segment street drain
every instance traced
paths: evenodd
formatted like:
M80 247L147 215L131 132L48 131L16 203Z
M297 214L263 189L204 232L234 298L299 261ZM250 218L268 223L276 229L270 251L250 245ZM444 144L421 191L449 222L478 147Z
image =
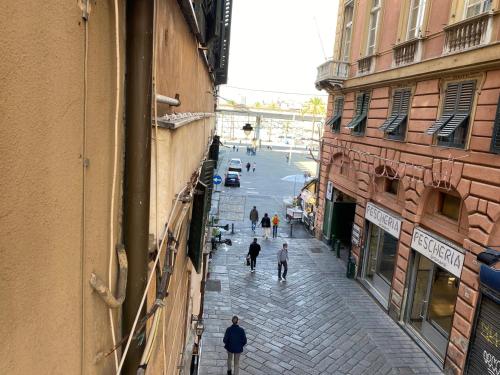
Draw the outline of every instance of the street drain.
M313 253L322 253L323 251L319 248L312 248L309 250Z
M210 280L210 279L206 281L206 283L205 290L208 291L221 292L221 281L219 280Z

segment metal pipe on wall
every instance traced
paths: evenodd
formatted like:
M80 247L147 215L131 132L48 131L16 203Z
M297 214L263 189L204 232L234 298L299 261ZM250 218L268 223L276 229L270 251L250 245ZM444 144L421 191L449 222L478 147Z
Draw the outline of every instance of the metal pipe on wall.
M175 95L175 98L173 98L158 94L156 94L156 101L160 103L166 104L172 106L180 106L181 102L178 94Z
M126 115L125 146L124 217L124 240L129 262L129 277L126 296L123 306L123 329L124 335L128 334L131 330L146 287L148 266L149 220L150 198L151 150L151 109L152 97L151 92L152 72L154 1L128 0L126 8ZM131 375L136 373L144 347L144 342L134 343L127 354L122 374ZM141 318L146 314L145 305L141 312Z

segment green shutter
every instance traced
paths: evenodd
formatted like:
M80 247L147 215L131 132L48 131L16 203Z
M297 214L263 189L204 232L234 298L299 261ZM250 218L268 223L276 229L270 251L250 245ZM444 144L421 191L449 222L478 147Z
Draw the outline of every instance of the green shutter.
M192 262L197 273L200 273L202 264L203 244L205 230L206 214L205 216L206 208L206 204L207 188L202 183L198 183L193 194L192 211L192 216L190 224L190 228L188 242L188 255Z

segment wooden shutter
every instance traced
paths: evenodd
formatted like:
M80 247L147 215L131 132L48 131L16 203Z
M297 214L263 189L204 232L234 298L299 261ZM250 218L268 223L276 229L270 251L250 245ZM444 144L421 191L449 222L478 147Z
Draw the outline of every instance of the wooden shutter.
M357 95L356 99L356 103L355 114L351 122L346 125L347 128L351 129L355 127L359 122L359 119L361 115L364 101L363 100L365 94L362 94L362 93Z
M491 148L490 149L492 153L500 154L500 97L499 95L499 100L497 106L496 116L494 122L494 126L492 136Z
M402 97L403 92L398 90L394 92L393 97L392 109L391 114L387 120L379 127L380 130L384 130L393 123L393 122L398 116L400 112Z
M442 113L440 117L426 132L428 135L432 135L447 125L457 112L462 114L470 112L475 81L468 81L461 83L451 83L447 85ZM451 130L450 135L464 121L462 117L451 123L445 133L447 133ZM462 91L464 95L462 97Z
M447 137L451 135L455 130L466 122L469 118L470 112L472 105L475 86L475 81L468 81L458 84L453 84L458 86L457 89L454 113L453 117L445 124L439 129L438 136L441 137Z

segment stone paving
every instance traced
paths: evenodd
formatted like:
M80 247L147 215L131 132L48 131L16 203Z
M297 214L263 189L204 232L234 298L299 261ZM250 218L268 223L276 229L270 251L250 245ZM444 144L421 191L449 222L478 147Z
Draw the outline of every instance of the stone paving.
M204 315L205 329L201 351L200 375L226 374L226 353L222 341L225 330L230 324L231 317L235 314L240 317L240 325L247 331L248 343L240 360L240 375L301 374L442 374L440 370L380 307L358 283L345 277L345 264L332 253L328 246L297 229L295 238L283 238L288 236L288 227L282 227L282 238L266 240L258 238L263 250L257 260L257 273L251 273L245 263L245 255L253 236L248 220L236 224L236 234L223 236L232 238L233 247L221 246L214 254L209 266L210 282L207 286ZM250 192L252 188L258 193L246 194L245 213L255 204L260 208L265 206L269 213L280 209L279 189L273 188L266 190L264 181L273 173L243 176ZM284 241L288 242L290 259L287 281L280 284L277 278L276 253ZM269 154L257 160L259 166L280 167ZM234 190L237 195L243 190Z

